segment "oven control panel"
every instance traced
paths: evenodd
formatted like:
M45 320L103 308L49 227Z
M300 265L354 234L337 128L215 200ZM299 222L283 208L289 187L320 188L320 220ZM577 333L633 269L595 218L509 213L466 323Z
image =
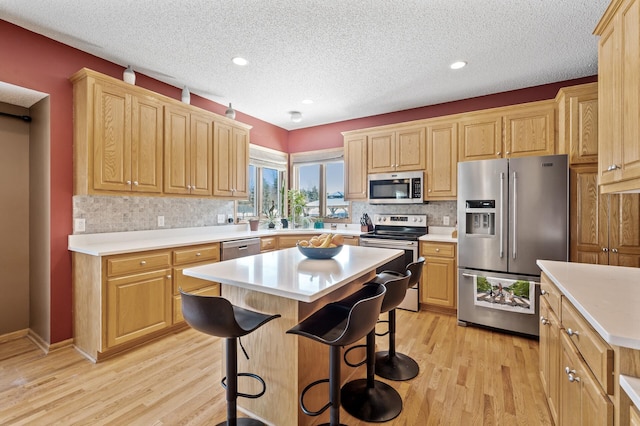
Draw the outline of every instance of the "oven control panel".
M374 222L376 225L399 226L405 226L403 227L412 226L425 227L427 222L427 215L417 215L409 214L405 215L397 214L374 214Z

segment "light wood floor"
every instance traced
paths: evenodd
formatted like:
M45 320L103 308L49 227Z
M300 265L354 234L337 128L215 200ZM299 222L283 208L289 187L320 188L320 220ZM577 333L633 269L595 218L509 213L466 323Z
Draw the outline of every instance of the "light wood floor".
M70 347L53 352L46 356L27 338L0 344L0 425L73 425L127 424L131 425L213 425L226 419L224 391L219 385L221 353L219 340L189 329L166 337L147 345L98 364L92 364ZM404 408L400 416L387 424L402 425L552 425L538 375L538 341L473 327L458 327L454 316L424 312L416 313L398 311L397 350L410 355L420 363L421 371L415 379L405 382L384 381L395 387L403 397ZM357 426L366 424L342 412L341 419L343 423ZM386 349L386 338L377 338L378 349Z

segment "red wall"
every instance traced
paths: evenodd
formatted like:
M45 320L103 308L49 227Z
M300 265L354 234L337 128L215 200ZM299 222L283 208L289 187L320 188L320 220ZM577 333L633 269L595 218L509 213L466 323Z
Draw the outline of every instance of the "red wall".
M67 248L67 236L72 233L72 148L73 144L72 121L72 87L68 78L81 68L86 67L121 79L123 68L117 65L54 41L4 21L0 20L0 81L40 91L50 95L51 121L51 343L55 343L72 337L72 311L71 258ZM351 130L512 104L553 98L560 87L595 81L594 77L536 87L498 94L347 121L288 132L283 129L239 112L236 119L253 126L251 133L251 143L290 153L343 146L341 132ZM143 87L176 99L180 99L182 90L137 73L136 85ZM192 104L219 114L224 114L226 106L192 95L191 100Z
M288 145L290 153L308 151L312 149L323 149L341 147L343 142L342 132L389 124L398 123L447 115L541 100L554 98L560 88L569 86L597 81L597 75L583 78L494 94L446 103L362 118L292 131L289 134Z
M81 68L86 67L117 78L122 78L123 68L117 65L0 20L0 81L50 94L51 122L51 270L51 344L72 338L72 309L71 258L67 248L67 236L72 233L72 198L73 148L72 86L68 78ZM236 119L252 126L251 141L259 145L286 152L288 134L286 130L238 112ZM136 85L143 87L176 99L181 99L181 90L137 73ZM192 94L192 104L223 115L226 107Z

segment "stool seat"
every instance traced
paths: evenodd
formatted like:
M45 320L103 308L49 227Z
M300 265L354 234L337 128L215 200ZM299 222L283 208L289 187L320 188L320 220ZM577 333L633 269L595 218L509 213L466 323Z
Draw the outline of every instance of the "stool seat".
M341 347L355 342L374 330L386 289L381 285L369 285L361 288L345 300L331 303L323 307L286 332L299 335L330 346L330 352L329 379L321 379L307 385L303 390L300 396L300 406L304 413L311 416L318 416L330 408L330 426L336 426L341 425L339 416L340 412L340 365L341 361L340 354ZM329 382L330 393L329 402L318 411L311 411L304 405L304 396L314 385Z
M227 421L218 424L217 426L229 425L250 426L265 426L263 422L249 418L237 418L237 397L258 398L266 392L266 385L263 379L254 373L237 373L237 343L240 337L244 336L256 330L268 322L282 316L278 314L272 315L253 311L232 305L227 299L215 296L205 296L186 293L179 289L181 295L183 316L186 322L193 328L203 333L226 339L226 376L222 379L221 384L226 390L227 412ZM255 394L247 394L238 392L236 379L240 376L254 378L262 384L262 391ZM249 357L245 351L245 356Z

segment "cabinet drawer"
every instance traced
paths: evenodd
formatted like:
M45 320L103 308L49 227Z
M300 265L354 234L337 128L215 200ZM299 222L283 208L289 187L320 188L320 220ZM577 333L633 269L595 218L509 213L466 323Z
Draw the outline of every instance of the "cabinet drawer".
M541 277L540 287L541 289L541 297L545 298L556 315L560 315L560 293L556 286L551 282L547 276L543 273Z
M567 299L562 298L561 301L563 331L570 337L570 341L574 344L586 362L596 378L606 393L612 395L614 390L613 383L613 350L584 319L575 309Z
M424 241L421 245L421 255L424 256L455 257L455 245L451 243L434 243L430 242L426 243Z
M278 247L281 249L295 247L297 242L304 239L308 239L317 234L311 235L300 235L282 236L278 237Z
M202 288L213 285L214 282L193 277L185 275L184 276L183 269L195 266L199 266L199 264L194 265L190 265L182 267L175 267L173 277L173 294L176 295L178 294L180 288L185 292L189 293Z
M344 245L348 245L357 246L359 245L359 238L358 236L354 236L344 235Z
M112 257L107 258L107 264L106 271L108 276L112 276L131 273L144 272L164 268L170 266L170 252L158 252L148 253L149 252L131 255Z
M175 295L173 302L173 324L175 324L184 321L184 316L183 318L182 312L181 295ZM220 289L219 284L215 284L209 287L203 288L199 290L190 293L200 295L207 296L220 296Z
M210 245L193 247L175 250L173 252L173 261L174 265L186 264L188 263L206 261L204 260L219 261L220 259L220 248L219 244L214 244Z
M261 245L260 247L261 251L266 251L275 250L277 247L277 242L276 237L265 237L261 238Z

